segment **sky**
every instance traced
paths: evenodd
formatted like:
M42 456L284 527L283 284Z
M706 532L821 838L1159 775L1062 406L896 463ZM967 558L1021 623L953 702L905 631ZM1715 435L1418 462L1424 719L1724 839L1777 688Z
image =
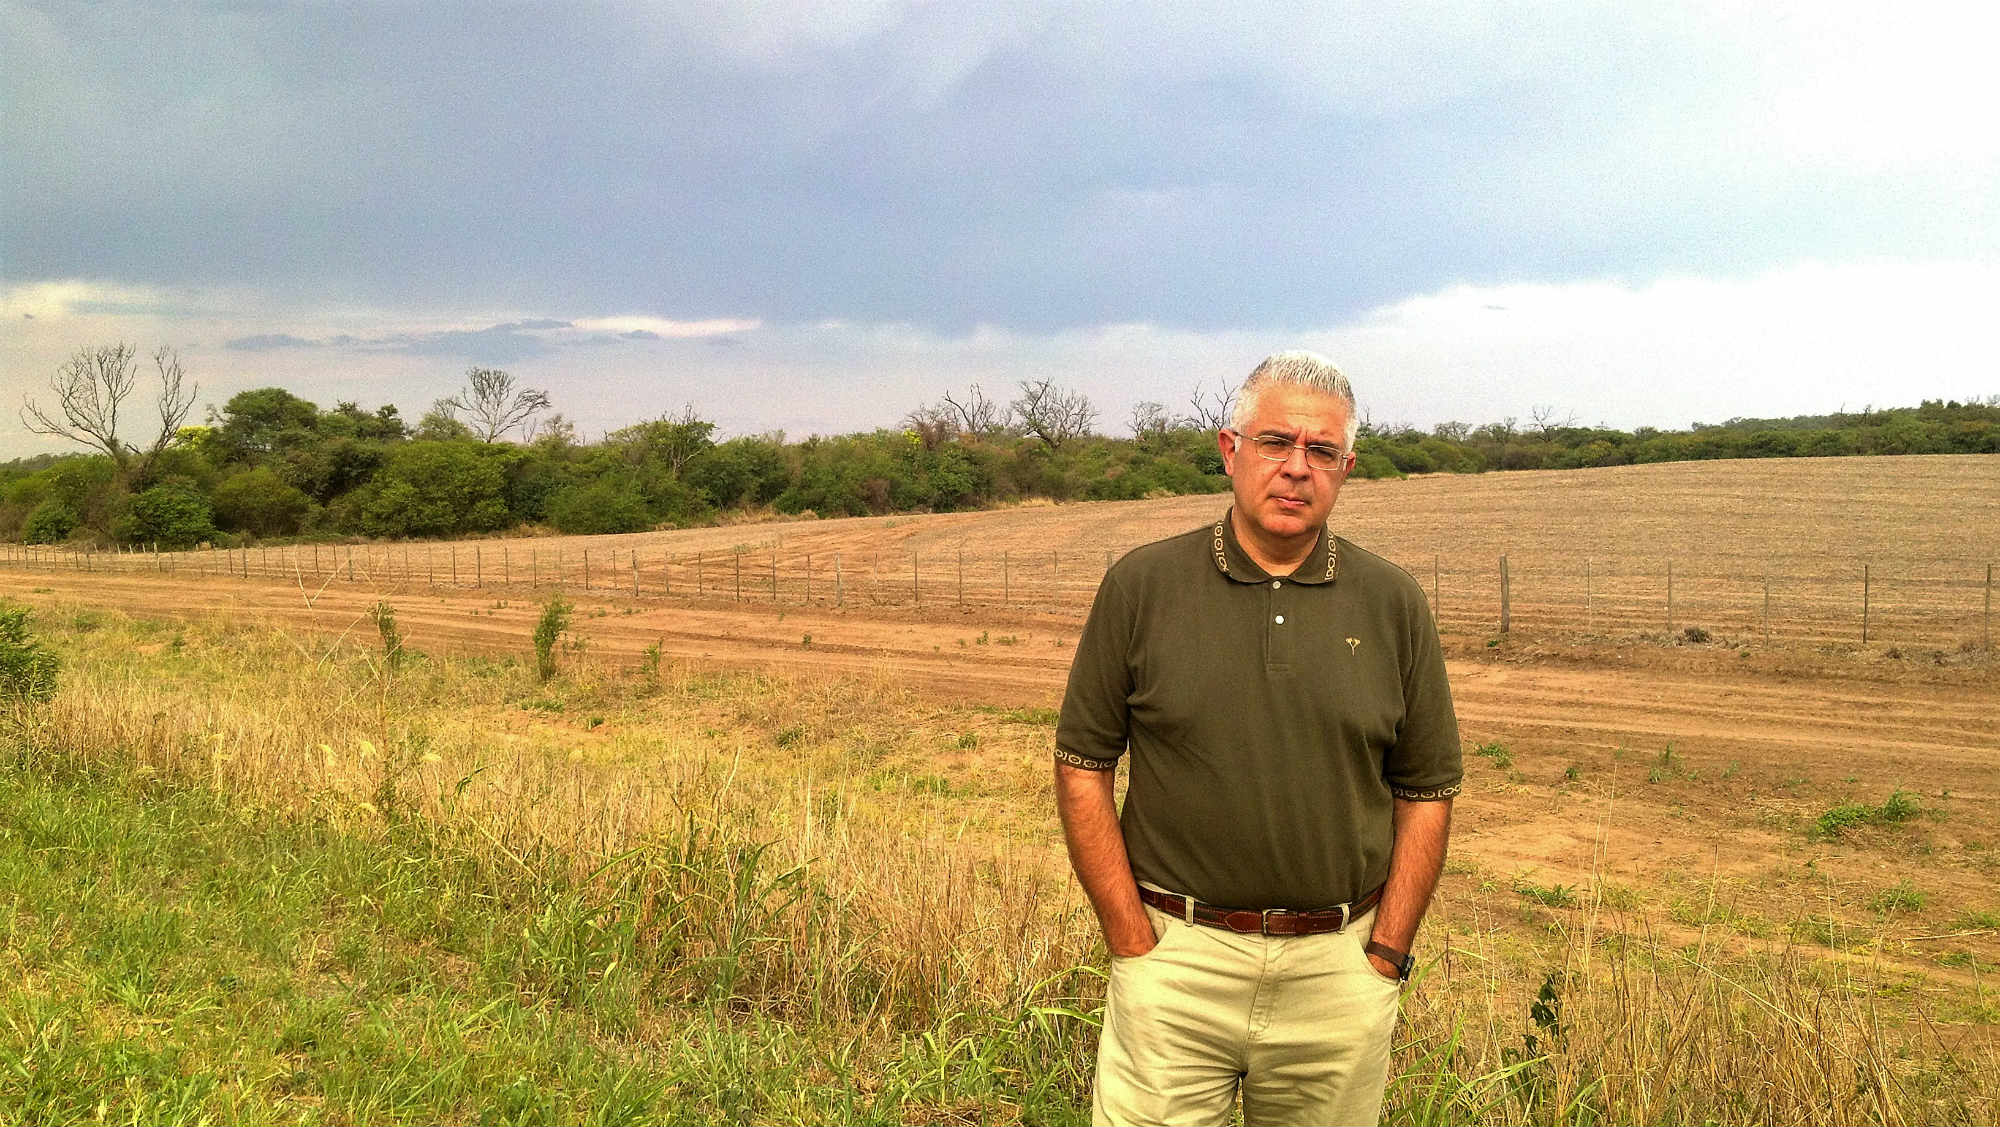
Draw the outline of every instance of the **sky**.
M915 406L976 385L1004 402L1022 380L1048 378L1093 397L1103 433L1122 433L1136 401L1185 410L1194 391L1240 380L1266 353L1302 346L1326 353L1354 380L1364 416L1379 426L1549 416L1630 429L2000 395L2000 369L1983 329L2000 288L1999 6L1914 3L1130 3L785 0L764 4L48 3L0 0L0 458L72 448L22 425L23 402L52 406L49 378L77 349L121 341L176 350L205 410L248 388L278 385L320 403L396 404L413 420L477 366L500 366L549 396L586 437L692 405L726 433L839 433L894 425Z

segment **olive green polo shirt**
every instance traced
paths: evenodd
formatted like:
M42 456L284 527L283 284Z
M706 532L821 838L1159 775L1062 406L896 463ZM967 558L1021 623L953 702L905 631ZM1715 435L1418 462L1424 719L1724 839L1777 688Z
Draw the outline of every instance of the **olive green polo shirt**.
M1456 796L1462 780L1460 744L1439 642L1421 586L1402 569L1327 532L1292 577L1269 576L1242 551L1227 516L1218 523L1136 549L1110 569L1101 585L1074 657L1056 735L1057 759L1085 769L1111 770L1130 747L1130 783L1120 823L1136 878L1215 905L1257 908L1313 908L1354 900L1386 879L1392 835L1392 797L1431 801Z

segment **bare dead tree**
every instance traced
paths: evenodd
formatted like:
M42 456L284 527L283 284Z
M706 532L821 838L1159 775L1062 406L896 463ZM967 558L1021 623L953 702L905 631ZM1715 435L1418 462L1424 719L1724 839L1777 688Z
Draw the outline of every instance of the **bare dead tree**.
M511 430L527 427L533 416L549 408L552 402L546 392L538 389L517 388L514 377L503 370L473 367L466 372L467 386L462 392L439 403L466 414L473 436L490 444Z
M1573 426L1578 418L1573 412L1559 415L1559 409L1552 405L1538 405L1531 409L1531 428L1539 437L1548 438L1557 430Z
M1160 402L1142 401L1133 406L1128 425L1134 437L1143 447L1157 447L1179 426L1180 420L1176 420Z
M1051 449L1059 448L1064 442L1089 433L1097 415L1097 409L1083 393L1063 388L1047 378L1020 381L1021 395L1010 404L1011 415L1020 421L1023 432L1042 441Z
M1217 431L1228 428L1233 424L1231 416L1235 397L1235 389L1225 380L1218 378L1218 386L1212 393L1198 385L1192 391L1190 400L1191 410L1188 421L1195 429Z
M955 399L949 392L943 396L942 404L956 413L960 432L977 436L990 436L1005 431L1009 414L1008 409L988 398L978 384L973 384L963 399Z
M174 439L194 402L199 386L184 386L184 372L176 351L163 346L153 356L162 387L156 405L161 428L145 449L133 445L120 434L119 411L136 388L135 348L122 343L79 350L59 367L50 384L58 402L55 416L30 399L23 402L21 421L33 433L63 438L101 450L113 459L121 478L143 478L154 459Z
M916 435L924 450L934 450L944 443L951 441L958 435L960 427L958 411L946 404L921 404L904 417L904 426Z

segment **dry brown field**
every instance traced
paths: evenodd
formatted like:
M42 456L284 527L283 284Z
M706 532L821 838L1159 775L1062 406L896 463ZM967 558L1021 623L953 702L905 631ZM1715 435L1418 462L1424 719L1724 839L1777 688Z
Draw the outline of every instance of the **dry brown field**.
M2000 456L1694 463L1350 483L1334 516L1338 531L1435 584L1469 765L1444 892L1460 919L1503 930L1562 928L1576 902L1650 904L1694 943L1804 945L1833 961L1862 964L1917 1005L1931 1037L1945 1047L1995 1042L2000 1004L1986 978L2000 959L2000 668L1983 642L1986 567L2000 558ZM489 540L428 546L366 545L332 548L240 552L225 577L222 552L108 559L0 564L0 590L33 606L96 605L146 617L220 617L370 641L367 607L392 602L409 645L433 653L526 654L538 599L560 565L589 655L631 664L648 644L695 668L758 668L798 677L892 684L903 699L1014 710L1058 705L1072 644L1107 555L1217 518L1226 496L1024 507L984 513L759 523L621 537ZM995 818L1054 870L1062 865L1051 814L1034 808ZM1899 791L1916 816L1818 833L1830 813L1881 806ZM938 760L946 777L969 780L1022 767L983 761L983 746ZM1497 633L1499 558L1513 570L1513 631ZM1869 641L1860 642L1863 565L1869 570ZM1667 564L1675 568L1674 632L1667 631ZM1767 639L1763 606L1766 575L1773 605ZM567 737L586 742L616 733L578 730ZM1707 643L1688 641L1685 626L1711 631Z

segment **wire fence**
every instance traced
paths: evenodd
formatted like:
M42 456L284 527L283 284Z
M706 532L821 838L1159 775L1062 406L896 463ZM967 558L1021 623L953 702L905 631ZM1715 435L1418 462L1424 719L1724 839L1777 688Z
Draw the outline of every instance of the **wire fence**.
M963 549L820 551L780 545L691 552L640 548L551 546L495 541L472 543L300 545L183 551L91 551L12 544L0 546L0 564L15 570L226 577L315 588L344 583L390 592L424 589L492 590L497 594L562 590L643 598L738 601L833 607L984 607L1082 616L1105 573L1124 550L967 552ZM1744 555L1704 554L1688 559L1532 555L1463 560L1438 551L1426 559L1397 559L1425 589L1442 631L1479 634L1523 633L1611 636L1659 633L1792 643L1869 644L1992 650L1994 564L1969 560L1787 558L1779 562Z

